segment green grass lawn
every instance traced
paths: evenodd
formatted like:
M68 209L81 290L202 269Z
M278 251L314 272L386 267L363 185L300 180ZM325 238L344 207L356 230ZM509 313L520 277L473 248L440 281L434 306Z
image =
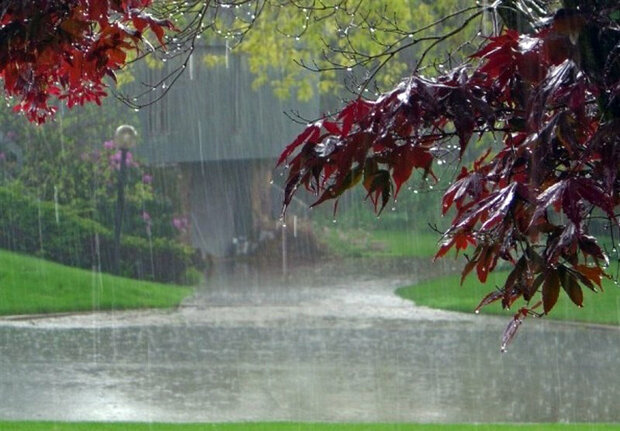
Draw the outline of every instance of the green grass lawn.
M364 230L360 229L342 230L335 228L324 228L320 237L332 253L342 257L427 257L434 256L438 249L437 243L441 235L431 232L418 232L406 230Z
M403 287L396 290L397 295L412 300L417 304L441 309L466 312L471 313L485 295L497 286L503 284L508 272L499 272L490 276L485 285L481 284L474 274L470 274L462 286L459 284L461 275L455 275L442 277L411 286ZM584 287L584 308L579 308L574 305L562 290L558 302L547 318L554 319L618 325L620 324L620 287L610 280L605 279L603 284L604 292L595 293ZM511 315L516 311L513 310L502 310L499 301L483 308L480 313ZM512 308L516 309L519 304L518 300Z
M0 315L8 315L76 311L149 308L158 308L171 307L179 304L181 300L192 292L192 288L128 279L70 267L36 258L0 250Z
M484 424L477 425L461 424L446 425L432 424L353 424L289 423L245 423L205 424L115 423L64 423L42 422L0 422L0 430L5 431L496 431L603 431L620 429L620 425L616 424Z

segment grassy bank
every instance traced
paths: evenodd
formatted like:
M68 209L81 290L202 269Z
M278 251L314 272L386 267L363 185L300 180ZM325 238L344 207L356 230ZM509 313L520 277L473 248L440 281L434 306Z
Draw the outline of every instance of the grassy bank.
M441 309L466 312L471 313L485 295L498 285L502 285L508 273L503 271L496 274L491 274L486 284L482 285L477 279L474 274L470 274L462 286L459 285L460 275L442 277L418 284L397 289L396 293L403 298L412 300L417 304ZM562 291L555 307L547 318L558 320L566 320L619 325L620 321L620 287L610 280L605 280L603 284L604 292L594 293L588 289L584 289L584 308L577 308ZM497 302L483 308L481 313L507 315L512 315L514 311L501 310L501 304Z
M434 256L438 249L437 243L440 237L438 234L430 232L419 232L404 230L395 231L381 230L365 230L359 229L341 230L337 228L323 228L320 238L327 247L331 253L344 257L427 257Z
M123 278L70 267L47 261L6 251L0 249L0 315L43 313L76 311L173 307L180 303L183 298L190 294L192 290L186 287L141 281Z
M616 424L484 424L477 425L461 424L440 425L436 424L349 424L273 423L180 424L173 424L107 423L70 423L0 422L0 429L4 431L496 431L603 431L620 430L620 425Z

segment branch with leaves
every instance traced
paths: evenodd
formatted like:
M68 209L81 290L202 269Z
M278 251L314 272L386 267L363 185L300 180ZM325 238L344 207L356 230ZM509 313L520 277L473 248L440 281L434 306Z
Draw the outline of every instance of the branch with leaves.
M151 32L160 45L165 45L164 36L165 31L174 27L167 19L160 19L148 12L151 0L117 0L106 2L84 0L66 1L49 1L21 0L4 2L0 14L0 74L6 95L17 99L14 110L25 114L30 121L42 123L56 111L57 107L49 102L55 98L65 101L69 107L90 102L99 103L106 94L105 77L115 80L115 73L126 64L129 52L140 51L147 40L145 34Z
M522 298L525 302L507 328L501 348L505 350L523 319L542 306L542 315L552 311L562 289L579 308L583 305L583 288L599 291L609 263L608 254L588 229L594 213L608 221L610 232L617 231L619 218L615 211L620 199L620 6L593 1L579 7L549 11L546 18L531 23L532 32L526 35L508 27L491 38L463 64L432 79L416 71L392 90L371 101L360 97L347 104L336 116L323 118L309 125L283 152L278 162L288 170L283 210L301 186L318 196L314 205L337 198L360 182L379 213L417 169L432 177L436 156L454 143L454 134L462 157L476 137L491 134L498 141L469 167L464 167L444 195L442 213L454 212L450 228L444 234L436 259L451 251L462 252L473 248L462 272L463 280L473 269L482 284L502 260L513 267L503 286L484 297L478 308L499 300L506 309Z
M256 85L269 83L279 96L288 97L295 92L302 101L311 96L314 90L299 64L321 69L320 91L332 93L341 86L337 70L352 70L354 76L363 75L363 81L354 88L393 85L416 49L446 40L445 34L454 27L458 13L451 13L435 21L439 7L404 2L353 0L171 0L117 0L106 2L53 0L43 3L29 0L4 2L0 14L0 39L3 56L0 71L6 94L17 111L25 113L31 121L43 122L55 112L58 98L70 106L93 102L98 103L110 92L135 110L154 103L164 97L186 70L192 55L199 44L220 45L247 55L251 70L256 74ZM132 88L128 95L115 86L116 75L137 61L143 61L145 57L168 63L165 74L155 82L142 82L143 89ZM283 71L284 78L274 81L269 78L274 70ZM462 11L480 15L480 7L470 7ZM433 36L421 34L433 31Z

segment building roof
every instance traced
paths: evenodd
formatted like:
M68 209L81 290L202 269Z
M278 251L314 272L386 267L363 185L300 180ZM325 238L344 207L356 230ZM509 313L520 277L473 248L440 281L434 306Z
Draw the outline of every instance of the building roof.
M141 156L154 164L205 161L267 159L276 157L302 130L302 125L295 123L284 112L298 112L303 118L314 119L319 116L319 98L317 94L308 102L301 102L295 99L283 100L276 97L268 84L255 90L251 86L254 79L244 56L229 53L224 64L207 68L199 51L187 67L185 72L163 99L141 110L140 116L143 130L141 142L138 150ZM144 69L140 73L144 82L156 82L174 66L169 60L164 69ZM309 74L309 79L316 79L313 75Z

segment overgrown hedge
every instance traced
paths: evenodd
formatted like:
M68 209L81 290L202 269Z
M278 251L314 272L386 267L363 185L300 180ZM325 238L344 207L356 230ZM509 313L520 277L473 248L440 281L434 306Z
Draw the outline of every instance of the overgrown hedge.
M18 187L0 187L0 247L14 251L30 254L72 266L110 272L113 266L114 246L113 232L94 221L80 217L68 209L49 202L41 202L27 195ZM186 275L193 266L200 265L192 249L173 240L164 238L154 238L150 244L147 239L123 235L121 242L121 274L128 277L166 282L187 283Z

